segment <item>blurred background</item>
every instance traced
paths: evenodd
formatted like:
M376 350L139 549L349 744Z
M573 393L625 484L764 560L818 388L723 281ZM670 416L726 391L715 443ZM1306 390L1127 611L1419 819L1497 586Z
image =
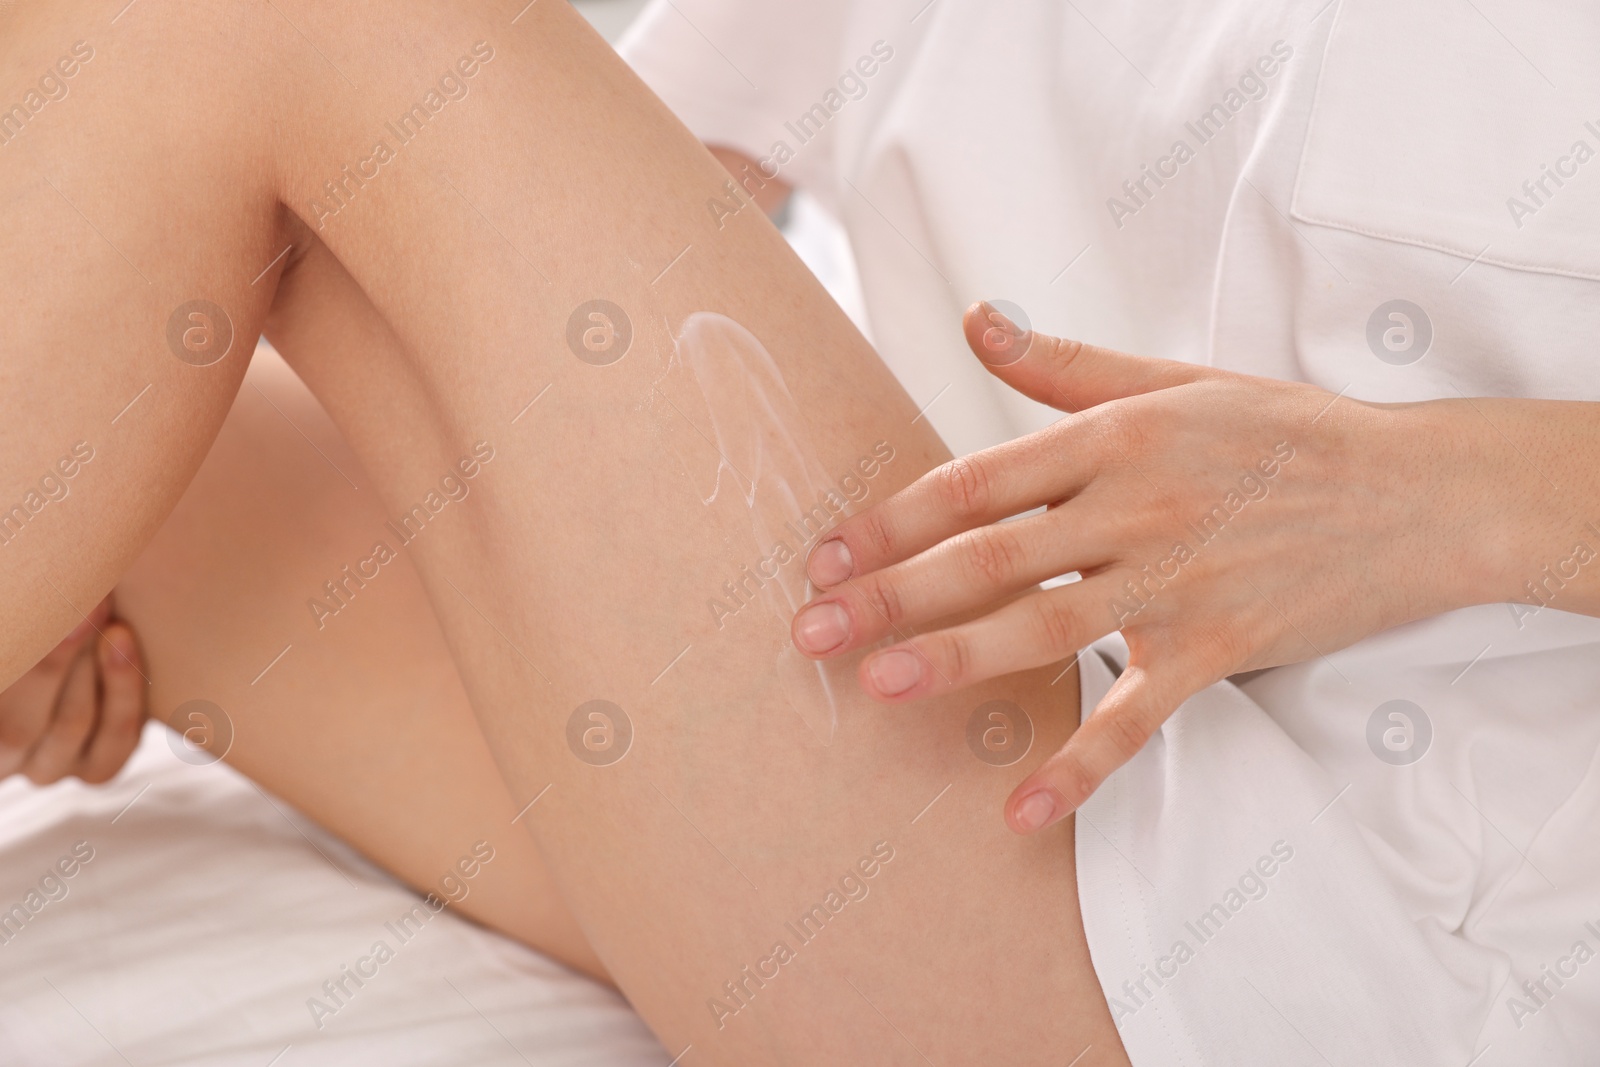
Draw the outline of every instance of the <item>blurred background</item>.
M609 40L615 43L624 29L645 5L646 0L574 0L573 6L581 13Z
M860 292L853 254L843 229L816 200L802 192L793 197L776 218L791 246L867 338L872 338ZM616 44L628 26L648 4L649 0L571 0L574 7L608 40Z

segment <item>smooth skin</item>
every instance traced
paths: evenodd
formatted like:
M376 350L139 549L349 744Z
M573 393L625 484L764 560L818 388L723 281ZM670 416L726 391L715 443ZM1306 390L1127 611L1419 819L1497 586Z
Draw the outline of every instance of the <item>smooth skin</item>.
M1593 559L1600 513L1600 403L1476 398L1396 405L1365 404L1310 386L1136 356L1023 330L987 303L965 316L968 345L991 372L1019 392L1068 414L1044 430L940 466L899 494L847 520L811 552L807 573L826 592L795 617L796 647L823 660L871 645L897 630L924 631L867 657L859 667L862 689L887 704L914 701L1059 659L1118 629L1130 650L1129 666L1072 739L1013 790L1006 819L1018 833L1036 832L1075 811L1188 697L1225 676L1328 655L1378 631L1458 608L1505 601L1600 616L1600 568L1580 566L1553 586L1542 572L1559 561ZM1000 604L1052 576L1077 571L1083 580ZM958 612L980 616L956 625L939 624Z
M48 785L70 776L94 785L111 781L133 753L150 712L150 688L136 631L116 609L114 596L108 596L32 669L0 694L0 779L20 772L36 785ZM124 582L152 590L170 590L185 569L195 570L207 549L227 542L218 528L237 523L242 509L261 499L268 463L295 462L296 442L288 430L304 431L304 421L261 424L237 408L237 404L187 496L187 511L201 512L191 537L176 532L186 511L182 507ZM358 462L301 384L269 348L252 362L256 394L281 414L289 407L324 428L324 448L340 451L346 468ZM793 187L779 179L767 179L751 196L769 216L782 207ZM604 973L579 937L557 957L595 976ZM736 177L753 169L755 162L734 149L708 144L709 152ZM346 502L324 498L317 503L334 520L350 521L361 513ZM183 581L182 588L216 587L221 566L215 566L206 582ZM382 861L392 871L412 856L407 848ZM427 751L443 737L455 735L465 718L414 751ZM329 718L363 730L368 724L347 713ZM263 774L286 763L271 757L255 762ZM402 664L388 663L377 678L396 679L395 667L416 662ZM175 614L200 612L201 605L185 604ZM364 838L365 830L344 829L346 838ZM370 689L363 689L372 707L383 706ZM274 544L293 534L291 529L279 529ZM368 515L370 527L382 523L382 515ZM415 598L399 614L418 610ZM151 561L164 558L171 562L169 570ZM161 601L177 609L176 596ZM241 495L241 486L254 488L252 495Z
M349 444L382 515L400 517L481 452L469 497L445 505L399 555L413 564L505 792L432 841L412 880L478 838L484 819L530 835L554 891L602 967L671 1051L697 1064L1125 1063L1077 912L1071 826L1019 840L993 817L1010 784L1077 727L1076 677L1048 667L898 710L846 692L828 745L790 705L773 667L788 638L787 619L747 607L721 627L706 602L758 552L740 495L704 505L692 471L718 461L676 408L693 400L672 370L670 330L698 311L726 314L761 339L787 382L825 472L849 471L882 440L894 448L871 490L886 496L950 457L886 369L757 210L718 230L706 208L726 174L571 9L557 3L451 6L428 2L137 4L119 13L82 0L4 9L0 84L33 81L79 38L97 49L71 90L0 151L0 286L18 311L0 323L0 486L19 494L80 440L95 447L67 497L38 512L9 544L0 579L0 686L23 676L126 575L187 490L242 385L248 346L199 367L168 346L168 320L189 300L220 304L239 339L266 331ZM173 701L255 687L281 708L325 688L335 712L389 659L335 651L388 569L319 632L305 603L322 584L252 584L273 571L271 530L247 525L223 546L244 597L174 638L124 590L152 672L174 671ZM330 216L314 203L479 42L492 47L470 83ZM361 767L392 736L380 726L328 749L323 799L283 794L328 825L363 822ZM1026 759L1007 769L979 760L965 739L976 708L1003 699L1032 717L1038 740ZM619 304L635 329L625 358L597 366L567 345L569 319L596 298ZM625 759L596 766L567 741L573 715L596 698L616 703L634 727ZM772 973L775 941L864 858L886 854L865 897L834 913ZM314 495L290 481L275 515L315 526ZM219 680L192 665L227 643L247 669ZM340 541L306 569L329 580L360 556ZM532 915L557 913L532 881L509 899ZM320 744L315 723L284 728L279 751ZM396 655L426 660L421 630ZM397 819L387 833L399 849L411 830ZM557 952L556 939L534 928L527 940ZM543 795L513 828L506 814ZM407 749L394 768L435 754Z
M314 592L349 554L363 552L386 518L365 471L313 396L275 352L264 346L255 356L222 430L181 502L115 590L80 628L136 652L134 659L101 653L80 633L68 638L0 696L0 732L15 736L31 767L103 782L123 766L151 714L183 735L192 760L221 759L348 842L414 889L446 897L439 882L478 841L489 842L495 854L453 910L604 982L610 979L557 892L488 751L416 571L408 559L397 559L325 627L307 626L306 605L274 595L283 588ZM298 661L267 686L259 650L287 642ZM184 710L200 694L213 707Z

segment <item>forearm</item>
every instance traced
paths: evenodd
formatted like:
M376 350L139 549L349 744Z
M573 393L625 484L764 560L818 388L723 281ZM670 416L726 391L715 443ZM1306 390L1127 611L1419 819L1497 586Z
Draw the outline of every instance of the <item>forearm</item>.
M1438 458L1434 484L1420 487L1437 513L1441 555L1452 561L1455 574L1445 585L1453 606L1507 602L1519 624L1545 608L1600 616L1600 507L1600 403L1496 398L1460 398L1409 406L1441 447L1423 446Z

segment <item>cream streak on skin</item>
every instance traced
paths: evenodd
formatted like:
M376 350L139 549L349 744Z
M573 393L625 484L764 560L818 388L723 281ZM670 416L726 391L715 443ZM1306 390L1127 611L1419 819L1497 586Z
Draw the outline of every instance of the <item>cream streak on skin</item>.
M696 312L685 320L674 338L674 363L689 371L705 409L705 421L718 454L713 468L702 458L687 463L703 504L710 506L730 491L738 494L750 514L752 544L757 555L788 542L791 521L807 514L832 492L831 482L818 461L796 403L771 355L754 335L734 320L716 313ZM837 688L854 670L850 663L808 661L786 639L777 656L777 668L788 701L824 745L831 744L838 726ZM759 596L787 632L792 619L813 593L797 553L785 553L775 577L760 584Z

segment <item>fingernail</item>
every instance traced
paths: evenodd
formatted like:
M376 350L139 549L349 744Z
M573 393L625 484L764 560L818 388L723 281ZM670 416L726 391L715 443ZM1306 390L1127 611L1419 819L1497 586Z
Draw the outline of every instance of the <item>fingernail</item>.
M985 300L980 303L981 311L986 321L992 325L1000 327L1014 333L1022 332L1011 319L991 301Z
M895 696L905 692L923 679L923 662L920 656L908 650L894 649L885 652L873 658L868 665L868 675L875 690L883 696Z
M1031 793L1018 802L1014 810L1014 819L1017 826L1023 833L1032 833L1048 825L1056 819L1059 806L1053 790L1046 788Z
M795 644L803 651L816 655L824 654L842 645L849 637L849 616L839 604L830 602L813 605L802 610L797 617L794 629Z
M987 363L994 366L1005 366L1020 360L1031 347L1032 333L1030 324L1017 322L1021 309L1004 301L986 301L980 303L980 311L986 324L982 337L980 357ZM1019 314L1015 315L998 307L997 303L1016 309Z
M807 573L812 582L821 587L832 587L850 578L853 572L853 559L847 545L839 538L821 543L810 555L807 566Z

